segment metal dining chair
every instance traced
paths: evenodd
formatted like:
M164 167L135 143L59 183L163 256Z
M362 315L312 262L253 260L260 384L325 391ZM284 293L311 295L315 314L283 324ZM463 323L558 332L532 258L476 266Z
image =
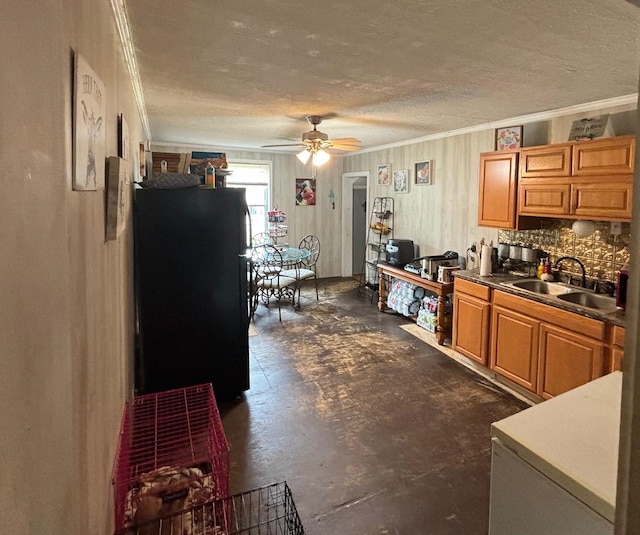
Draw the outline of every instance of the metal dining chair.
M267 244L269 245L273 245L273 241L271 237L268 232L261 232L254 235L251 240L254 247Z
M255 247L252 251L251 260L251 319L253 317L260 301L268 308L271 297L276 299L278 307L279 319L281 322L281 303L283 299L291 300L293 306L295 302L295 291L296 278L284 274L284 264L280 251L272 245L265 244Z
M309 234L303 237L298 246L299 249L305 249L310 251L310 255L302 259L295 268L286 270L283 275L296 278L296 287L298 294L298 308L300 305L300 290L302 281L310 278L314 279L316 294L316 299L319 300L317 280L317 263L320 253L320 242L318 236Z

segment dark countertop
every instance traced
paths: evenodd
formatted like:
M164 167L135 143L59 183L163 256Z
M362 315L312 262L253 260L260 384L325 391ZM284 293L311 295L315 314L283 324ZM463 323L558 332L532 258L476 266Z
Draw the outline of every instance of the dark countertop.
M484 277L479 275L479 269L474 270L460 270L452 272L454 277L463 279L496 289L504 292L509 293L584 316L622 327L625 327L625 312L621 310L606 313L595 309L591 309L565 302L545 294L539 294L504 285L504 283L508 283L530 278L511 274L495 273Z

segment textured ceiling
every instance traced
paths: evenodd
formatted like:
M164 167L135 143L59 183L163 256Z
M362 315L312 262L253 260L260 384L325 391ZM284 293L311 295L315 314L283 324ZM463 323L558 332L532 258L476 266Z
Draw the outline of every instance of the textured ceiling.
M126 0L126 5L153 142L251 149L270 144L297 142L309 126L304 117L309 114L330 115L318 128L333 138L355 137L370 148L543 111L633 94L638 91L640 9L625 0L473 0L325 0L319 3L282 0Z

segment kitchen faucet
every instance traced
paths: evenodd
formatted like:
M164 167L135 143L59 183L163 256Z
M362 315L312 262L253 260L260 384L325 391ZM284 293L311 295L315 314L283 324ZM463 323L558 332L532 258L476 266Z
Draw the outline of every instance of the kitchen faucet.
M586 270L584 264L578 259L574 257L568 256L564 256L559 258L554 262L553 267L557 269L561 261L567 260L571 260L577 263L580 267L582 271L581 287L586 288Z

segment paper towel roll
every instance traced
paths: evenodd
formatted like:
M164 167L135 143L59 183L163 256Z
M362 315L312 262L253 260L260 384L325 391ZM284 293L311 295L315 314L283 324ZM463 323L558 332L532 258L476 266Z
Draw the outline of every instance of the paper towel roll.
M492 270L492 247L488 245L483 245L482 247L480 263L480 276L487 276L491 274Z

